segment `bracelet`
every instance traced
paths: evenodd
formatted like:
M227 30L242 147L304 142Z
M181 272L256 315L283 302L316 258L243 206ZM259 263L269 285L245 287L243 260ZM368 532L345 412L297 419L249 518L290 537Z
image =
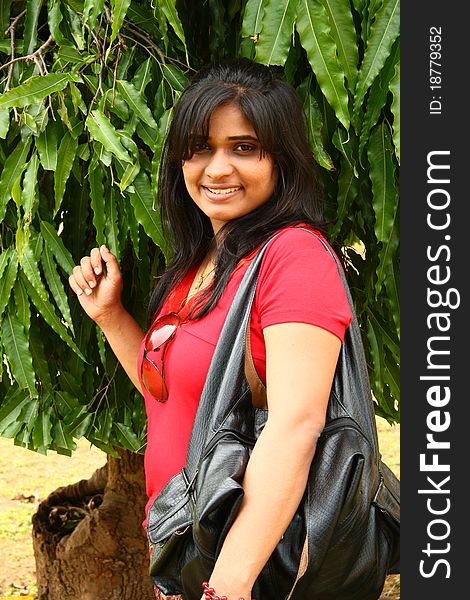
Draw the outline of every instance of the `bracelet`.
M202 584L204 596L204 600L227 600L227 596L218 596L213 588L210 587L208 582L203 582ZM244 600L244 598L239 598L239 600Z

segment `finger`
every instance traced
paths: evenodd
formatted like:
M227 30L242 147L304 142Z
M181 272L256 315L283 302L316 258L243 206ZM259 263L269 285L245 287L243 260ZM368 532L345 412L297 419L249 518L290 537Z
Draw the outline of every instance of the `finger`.
M75 284L74 291L77 287L79 288L88 295L92 294L92 289L90 288L86 279L83 273L81 265L73 268L72 274L73 279L74 277Z
M70 275L68 280L70 286L73 291L77 296L81 296L83 294L83 290L80 287L76 282L74 275Z
M100 247L100 252L101 256L105 263L106 267L107 274L107 278L113 281L117 281L121 279L121 274L118 262L116 258L109 250L105 244Z
M100 249L98 247L91 249L90 257L91 261L91 265L96 276L97 275L101 275L103 270L102 265L102 260L100 252Z
M87 284L90 289L96 286L96 278L91 261L90 256L84 256L80 261L80 265L83 276L86 280Z

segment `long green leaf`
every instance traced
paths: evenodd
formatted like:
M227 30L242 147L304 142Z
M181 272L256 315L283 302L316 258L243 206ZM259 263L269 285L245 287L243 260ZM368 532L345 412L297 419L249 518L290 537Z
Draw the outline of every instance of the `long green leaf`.
M124 147L122 145L120 137L116 130L109 120L100 110L97 109L92 111L86 120L86 124L93 139L94 139L101 143L105 149L113 154L118 158L124 162L132 162L132 161Z
M95 28L97 22L99 17L103 13L104 7L104 0L85 0L84 4L83 15L83 24L88 26L91 31Z
M119 238L118 219L117 204L114 191L114 188L111 187L105 195L105 212L106 216L105 225L105 229L107 241L107 244L111 252L116 256L119 261L120 257L120 251Z
M163 13L176 34L183 44L186 52L186 60L189 65L189 59L187 51L185 35L184 30L177 12L176 7L176 0L158 0L157 3L159 7Z
M54 190L55 200L54 215L56 215L60 208L64 194L66 186L75 158L78 145L78 139L74 138L69 131L66 131L59 146L57 157L57 166L54 175Z
M0 0L0 32L2 36L5 35L5 31L6 31L9 25L10 19L10 13L12 0Z
M123 447L132 451L137 452L141 450L142 445L139 439L129 426L127 426L122 423L118 422L114 422L113 427L121 441Z
M52 407L49 408L40 412L35 422L32 434L33 441L36 451L42 454L46 455L47 451L50 447L52 440L51 430L52 428L51 416L52 412Z
M373 198L373 204L376 217L375 230L377 241L383 242L387 240L389 232L393 224L396 207L395 202L396 196L394 170L392 156L392 149L389 132L386 124L382 123L375 128L371 136L368 151L368 155L370 167L370 177L372 182Z
M398 62L395 66L395 73L393 79L391 80L389 88L392 93L393 97L391 108L394 119L393 122L393 137L392 137L398 162L400 165L400 65Z
M54 299L64 319L72 333L74 335L73 325L69 306L64 286L58 273L52 252L46 244L41 258L41 262L43 267L45 278Z
M380 118L381 112L387 102L390 83L395 73L395 66L399 63L400 57L400 47L397 39L393 46L392 50L381 71L374 81L368 93L367 106L365 113L361 112L359 120L362 120L359 153L362 158L364 148L368 145L370 130L376 125Z
M25 330L27 336L29 336L31 319L31 313L29 301L26 291L20 279L17 279L14 285L13 290L14 310L10 311L15 314ZM10 298L10 306L12 306L12 298Z
M28 339L25 333L23 326L14 314L7 312L3 318L2 329L2 341L11 370L11 372L15 380L22 389L27 389L32 397L37 397L38 393L36 387L32 360L28 345Z
M341 160L340 173L338 179L337 208L336 213L336 221L332 231L333 238L335 237L340 231L344 218L348 214L348 210L355 199L356 199L359 192L359 182L350 163L344 158Z
M60 45L63 41L64 37L60 29L60 24L63 18L60 6L60 0L48 0L48 10L47 19L50 33L53 39L56 43Z
M17 421L20 414L25 405L31 401L28 391L17 387L10 387L11 391L2 401L0 408L0 435L4 436L4 431L13 423Z
M315 98L309 93L307 93L304 104L304 108L310 141L314 157L317 163L324 168L328 170L333 170L334 166L333 161L323 145L322 133L323 129L323 115Z
M35 256L32 248L29 244L24 250L21 262L22 269L27 278L36 291L39 296L44 302L48 302L49 297L41 276L38 261Z
M80 78L69 74L57 73L48 73L50 74L34 76L24 83L8 91L0 97L0 108L23 107L37 103L53 93L64 89L70 81L81 82Z
M153 195L148 177L142 170L134 181L135 193L129 193L128 189L125 194L128 194L133 207L136 220L140 223L149 237L159 246L166 257L170 256L167 242L163 234L159 213L153 207Z
M64 244L62 239L58 234L54 227L48 221L41 221L40 226L41 233L46 244L51 251L59 265L68 276L69 276L75 265L71 254Z
M7 135L10 125L10 118L9 109L3 108L1 109L0 110L0 137L1 139L5 139Z
M293 30L296 14L297 0L268 0L265 6L259 38L256 47L256 60L265 64L283 65L287 58L293 34Z
M49 361L46 355L44 345L45 337L39 326L38 321L33 320L29 333L30 343L30 350L33 361L33 365L37 378L40 382L42 389L52 389L53 386L51 376L49 370ZM25 287L20 279L23 288Z
M104 232L105 224L105 199L103 181L103 171L101 167L91 162L88 174L90 187L90 203L93 213L93 222L96 232L96 239L99 246L106 243L106 240Z
M25 140L19 142L13 151L8 157L5 162L3 168L0 178L0 221L4 220L7 204L10 199L13 186L15 182L21 175L27 164L26 160L31 144L31 137L29 137Z
M117 84L119 91L133 113L137 115L141 120L154 129L159 128L141 93L133 86L133 84L124 80L118 80Z
M31 54L35 49L37 45L37 30L39 15L43 2L43 0L27 0L26 7L26 16L25 18L23 35L24 41L23 53L27 55Z
M44 131L37 137L35 137L35 143L38 150L42 166L44 170L48 170L55 171L57 164L57 128L54 121L50 121Z
M38 156L36 152L34 152L27 167L23 180L23 187L21 197L21 203L23 207L25 222L25 226L29 227L29 224L32 220L35 209L36 210L38 198L37 181L37 176L39 164Z
M390 52L392 45L399 34L400 22L400 4L399 0L384 0L376 15L368 40L358 77L355 94L353 115L354 121L357 121L367 91L382 68Z
M330 26L328 16L325 9L320 0L299 0L296 28L299 34L301 44L307 53L307 57L323 93L335 112L336 116L346 129L349 129L350 120L348 106L348 96L344 81L345 75L338 62L336 45L330 33Z
M10 299L10 297L16 278L18 270L18 258L16 248L11 247L2 254L8 261L8 266L4 275L2 278L0 289L0 318Z
M1 253L0 254L0 282L2 279L3 273L9 261L11 256L11 252L12 248L10 247L5 250Z
M26 288L29 296L38 310L41 316L48 324L59 336L82 360L86 362L86 360L80 350L70 337L64 325L63 325L55 312L54 308L49 301L44 302L40 296L23 273L21 273L22 281Z
M128 9L131 2L131 0L111 0L112 18L112 29L110 39L110 44L115 40L121 28Z
M336 44L338 55L338 59L342 69L345 73L349 90L354 91L358 73L358 49L355 28L349 0L321 0L330 19L331 34Z
M262 27L262 21L266 4L266 0L248 0L245 6L242 23L241 34L242 38L249 38L256 43Z

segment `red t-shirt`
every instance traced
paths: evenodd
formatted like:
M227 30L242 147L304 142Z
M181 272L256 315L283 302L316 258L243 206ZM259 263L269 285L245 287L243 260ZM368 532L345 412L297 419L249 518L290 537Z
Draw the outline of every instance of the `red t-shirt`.
M266 354L262 330L269 325L290 322L300 322L317 325L331 332L343 341L345 331L351 320L351 312L335 261L317 238L306 231L295 227L287 227L270 243L262 260L252 312L250 334L254 363L261 380L265 383L266 371ZM146 485L149 498L147 509L169 479L184 466L192 427L205 379L218 338L232 300L250 261L250 256L240 261L233 273L217 305L203 319L184 322L184 311L180 313L183 318L174 338L165 350L165 380L169 396L165 403L159 403L143 388L148 418L148 433L145 460ZM163 305L160 315L179 310L174 301L185 296L195 275L193 268ZM139 355L138 371L140 375L143 346Z

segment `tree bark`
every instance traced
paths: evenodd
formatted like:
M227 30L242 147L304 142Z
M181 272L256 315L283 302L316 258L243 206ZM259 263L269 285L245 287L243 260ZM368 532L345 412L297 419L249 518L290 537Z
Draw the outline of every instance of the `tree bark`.
M59 488L40 504L33 518L33 544L36 563L38 600L149 600L155 598L148 572L148 546L142 524L146 499L143 469L143 456L121 450L119 459L108 456L107 464L96 471L91 478L66 487Z

